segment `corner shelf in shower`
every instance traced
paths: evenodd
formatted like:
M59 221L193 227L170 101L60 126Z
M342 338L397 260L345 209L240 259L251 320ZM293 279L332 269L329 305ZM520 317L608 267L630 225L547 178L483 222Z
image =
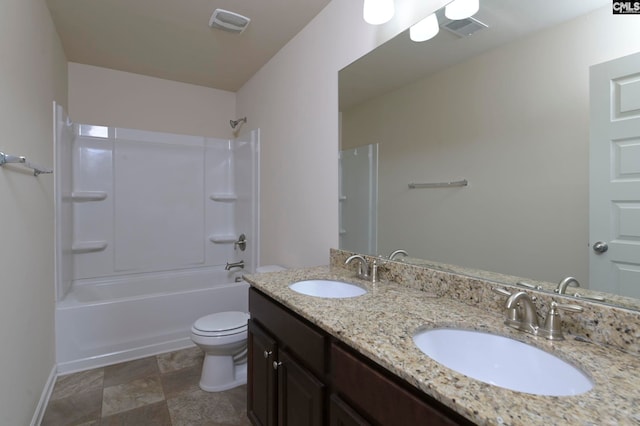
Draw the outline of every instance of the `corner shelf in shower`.
M72 244L72 252L75 254L95 252L102 251L106 249L107 245L107 241L83 241Z
M209 238L210 241L217 244L227 244L236 242L238 240L238 236L236 235L226 234L222 235L210 235Z
M236 201L238 196L234 193L212 193L209 198L214 201L225 202L229 202Z
M107 193L103 191L75 191L68 194L66 194L65 197L75 202L82 202L101 201L107 199Z

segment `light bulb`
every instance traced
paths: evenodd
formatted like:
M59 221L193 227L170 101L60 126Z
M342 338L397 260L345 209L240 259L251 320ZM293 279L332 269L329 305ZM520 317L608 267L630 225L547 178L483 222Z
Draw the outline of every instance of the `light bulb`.
M417 23L410 28L410 39L415 42L422 42L430 39L437 35L439 31L439 27L437 18L435 12Z
M393 18L395 11L394 0L364 0L363 15L365 22L374 25L384 24Z
M459 20L468 18L475 14L479 9L479 0L454 0L445 7L445 15L448 19L455 20Z

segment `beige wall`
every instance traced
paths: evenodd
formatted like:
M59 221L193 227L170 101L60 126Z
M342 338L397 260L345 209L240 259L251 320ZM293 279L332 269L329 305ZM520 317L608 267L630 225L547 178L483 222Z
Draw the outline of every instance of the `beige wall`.
M247 115L252 126L261 128L261 264L277 263L289 266L306 266L327 263L329 248L338 246L338 71L342 68L445 3L440 0L421 2L406 0L396 0L396 18L382 26L369 26L362 19L362 2L350 0L333 0L324 10L242 87L238 94L238 116Z
M72 121L79 123L102 125L182 134L199 135L227 138L234 137L228 120L235 119L236 99L235 93L194 85L76 63L69 63L69 115Z
M620 20L606 7L589 15L492 51L344 112L342 126L344 147L353 147L374 142L380 142L379 185L379 250L384 253L399 248L407 249L412 256L556 282L565 276L574 275L585 285L588 281L588 220L589 66L639 50L640 28L634 20ZM407 190L410 181L433 182L461 179L469 179L468 188Z
M43 389L55 365L54 322L54 237L53 175L42 175L36 178L17 167L4 166L0 171L0 188L2 236L0 240L0 263L2 294L0 298L0 378L0 425L26 425L30 422ZM67 104L66 60L45 4L42 0L3 0L0 15L0 126L1 133L0 150L10 154L27 156L31 161L53 168L52 116L52 100Z

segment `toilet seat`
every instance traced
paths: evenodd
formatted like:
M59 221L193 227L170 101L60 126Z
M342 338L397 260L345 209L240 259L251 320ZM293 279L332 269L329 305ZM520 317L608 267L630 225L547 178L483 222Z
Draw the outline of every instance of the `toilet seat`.
M248 313L236 311L229 311L212 314L199 318L192 326L192 333L200 336L209 337L217 337L228 336L236 334L246 333L247 329L247 322L250 317Z

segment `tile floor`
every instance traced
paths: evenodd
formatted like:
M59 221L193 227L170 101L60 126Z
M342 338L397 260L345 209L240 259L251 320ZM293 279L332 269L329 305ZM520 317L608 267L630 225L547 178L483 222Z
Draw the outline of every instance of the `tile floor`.
M198 385L203 355L198 347L187 349L59 377L44 415L42 426L109 426L114 425L129 426L197 426L201 425L214 426L251 425L246 416L246 385L224 392L211 393L202 391Z

